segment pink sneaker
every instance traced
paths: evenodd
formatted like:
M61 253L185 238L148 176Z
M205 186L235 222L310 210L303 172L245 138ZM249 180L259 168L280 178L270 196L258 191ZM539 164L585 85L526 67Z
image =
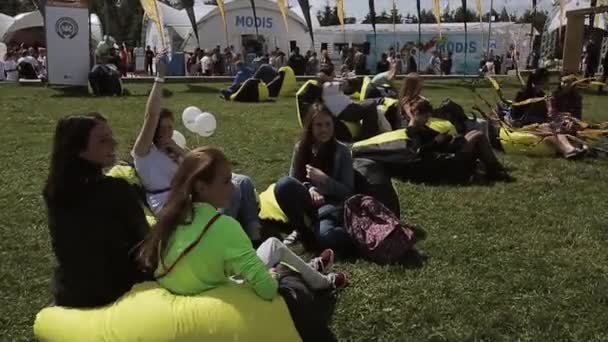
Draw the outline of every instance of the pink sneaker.
M336 289L341 289L347 286L348 284L348 280L346 274L341 272L337 272L339 273L333 273L329 275L333 282L333 287Z
M311 260L311 264L313 268L315 268L318 272L322 273L326 273L333 266L334 258L334 253L332 249L325 249L319 256Z

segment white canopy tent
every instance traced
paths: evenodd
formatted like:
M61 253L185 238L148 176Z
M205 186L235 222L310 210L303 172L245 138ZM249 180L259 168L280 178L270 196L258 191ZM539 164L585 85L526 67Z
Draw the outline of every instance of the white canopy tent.
M8 29L13 23L14 22L14 18L8 15L1 13L0 14L0 38L4 36L5 33Z
M41 13L38 11L34 11L30 12L22 13L14 17L11 17L0 13L0 41L5 42L10 41L14 34L22 30L40 28L40 29L44 28L44 22ZM101 23L99 18L96 14L92 13L90 14L91 34L91 39L96 42L102 41L103 33Z

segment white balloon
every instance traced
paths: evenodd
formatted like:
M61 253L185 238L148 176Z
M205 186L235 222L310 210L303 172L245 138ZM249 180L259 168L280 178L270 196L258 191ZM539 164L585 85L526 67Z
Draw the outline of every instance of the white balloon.
M186 148L186 139L184 135L180 132L176 130L173 131L172 139L177 145L183 149Z
M196 133L203 137L209 137L213 135L217 127L217 123L215 118L212 113L205 112L201 114L196 118Z
M190 107L185 108L182 114L182 120L185 127L189 130L194 133L197 133L196 128L197 127L195 123L197 118L202 112L199 108L194 106L190 106Z

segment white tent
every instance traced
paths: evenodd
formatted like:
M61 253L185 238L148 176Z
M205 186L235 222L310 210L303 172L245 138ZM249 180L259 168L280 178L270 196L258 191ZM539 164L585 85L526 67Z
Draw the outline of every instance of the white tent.
M21 13L14 17L12 17L0 14L0 41L8 42L13 34L21 30L35 28L43 28L44 24L42 16L39 11L33 11L31 12ZM95 41L101 41L103 34L99 17L95 13L90 13L91 31L91 38ZM8 25L3 26L5 22Z
M279 41L289 44L290 39L298 42L300 46L310 46L310 39L306 38L308 34L303 12L299 6L295 5L290 8L288 14L289 32L285 32L283 21L278 12L278 7L275 0L257 0L256 5L258 19L270 17L272 21L272 27L259 27L260 34L271 40L267 42L272 45ZM180 10L159 2L159 7L162 14L167 40L175 51L192 51L197 45L196 38L185 10ZM226 40L218 6L206 5L204 0L195 0L194 7L195 17L200 38L202 48L211 48L217 45L226 45ZM237 18L241 16L251 16L250 2L243 0L226 0L225 9L228 25L229 43L238 47L241 39L241 35L254 33L254 28L239 26ZM147 19L144 25L146 45L157 46L160 40L154 23ZM318 20L311 9L311 17L313 28L319 27ZM289 46L280 46L285 50Z
M1 13L0 14L0 38L2 38L9 27L13 24L14 20L14 18L5 14Z

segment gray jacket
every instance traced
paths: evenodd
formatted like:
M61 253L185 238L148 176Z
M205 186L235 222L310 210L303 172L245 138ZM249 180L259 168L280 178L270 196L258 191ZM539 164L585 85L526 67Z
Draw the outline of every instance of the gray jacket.
M335 200L344 201L354 194L354 173L352 156L349 147L337 141L334 159L334 168L329 180L318 188L322 195L327 196ZM295 145L290 168L289 176L295 177L295 159L299 143Z

